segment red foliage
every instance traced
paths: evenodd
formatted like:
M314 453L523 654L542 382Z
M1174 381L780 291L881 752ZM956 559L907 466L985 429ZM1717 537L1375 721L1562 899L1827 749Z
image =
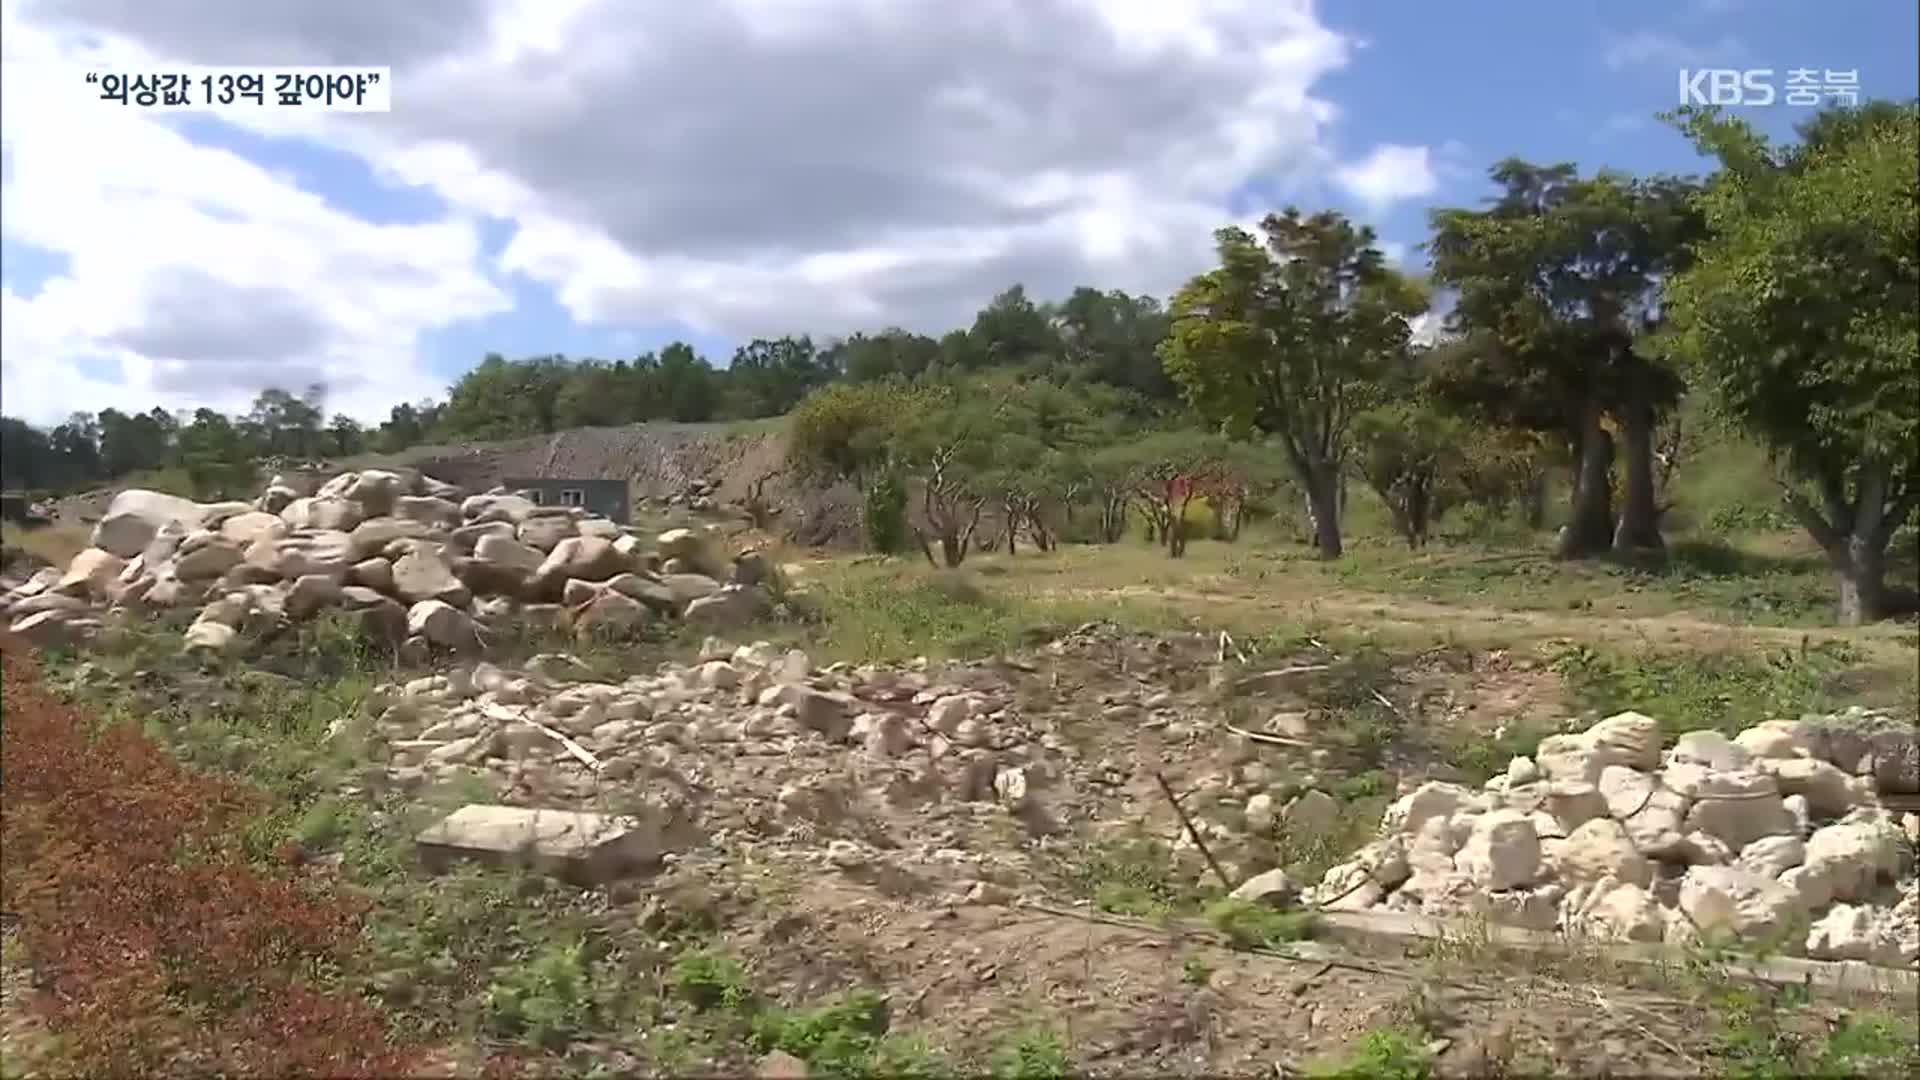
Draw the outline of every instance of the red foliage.
M265 806L262 795L240 784L185 769L161 746L130 725L94 730L86 716L45 689L24 647L0 640L4 679L4 783L0 785L0 886L6 910L20 916L24 944L42 976L47 1017L74 1069L85 1074L213 1072L231 1076L391 1076L403 1073L410 1056L389 1041L381 1014L353 994L304 985L303 973L322 966L345 971L357 957L361 907L348 898L305 887L295 877L264 873L244 861L232 839L232 828Z

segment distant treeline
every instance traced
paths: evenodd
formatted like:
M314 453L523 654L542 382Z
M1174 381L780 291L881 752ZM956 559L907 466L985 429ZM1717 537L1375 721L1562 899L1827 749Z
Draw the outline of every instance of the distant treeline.
M866 381L1014 367L1108 384L1145 409L1172 405L1177 396L1154 351L1169 329L1165 309L1156 298L1082 287L1060 303L1036 304L1018 284L996 296L968 326L936 338L896 328L857 334L819 346L807 336L756 340L736 351L727 367L717 367L683 342L621 361L544 356L512 361L492 353L454 384L445 402L397 403L385 421L371 428L342 413L327 417L325 386L264 390L242 416L212 410L78 413L46 431L11 417L0 418L0 487L58 494L108 483L140 470L184 470L195 493L207 498L252 485L253 462L262 457L340 457L448 441L505 439L582 427L657 421L694 422L742 420L784 415L814 389L835 381Z

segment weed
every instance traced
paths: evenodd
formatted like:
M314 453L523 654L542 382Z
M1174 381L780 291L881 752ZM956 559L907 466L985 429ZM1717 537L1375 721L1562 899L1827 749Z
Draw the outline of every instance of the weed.
M1303 910L1284 910L1229 897L1214 901L1205 908L1204 917L1208 923L1227 937L1232 947L1239 949L1266 948L1311 937L1316 932L1318 920L1312 912Z
M548 943L531 961L505 969L488 988L484 1001L487 1025L495 1034L524 1040L537 1047L557 1050L590 1022L591 1002L587 994L588 972L583 956L583 943L576 941L569 943Z
M1169 869L1172 857L1165 845L1151 839L1096 845L1089 849L1072 870L1079 889L1100 910L1115 914L1144 918L1167 918L1194 899L1175 886Z
M1395 782L1391 775L1379 769L1371 769L1354 775L1341 778L1332 785L1330 793L1343 802L1349 802L1389 795L1395 790Z
M1849 1014L1827 1035L1814 1055L1810 1071L1821 1076L1915 1075L1920 1069L1920 1034L1912 1017L1901 1019L1885 1013L1863 1012Z
M1403 1027L1392 1026L1369 1029L1343 1058L1309 1070L1307 1075L1314 1080L1424 1080L1432 1074L1432 1057L1420 1032Z
M1003 1043L990 1060L991 1075L997 1080L1064 1080L1069 1074L1068 1050L1064 1040L1051 1030L1044 1028L1029 1028L1018 1033Z
M1550 727L1535 724L1509 723L1491 732L1456 732L1449 738L1443 751L1445 759L1458 769L1464 782L1477 787L1492 777L1504 774L1515 757L1532 758L1542 740L1555 733Z
M803 1009L770 1009L754 1014L750 1024L750 1041L760 1051L782 1050L806 1062L810 1069L832 1077L857 1078L868 1074L872 1057L889 1024L886 998L871 991L857 991L838 1001Z
M1183 980L1191 985L1205 987L1209 982L1214 970L1204 957L1197 954L1188 955L1183 964Z
M709 949L693 949L682 953L674 962L671 981L678 995L697 1010L735 1009L747 1004L752 998L751 989L744 969L737 961Z
M1583 646L1570 647L1555 658L1552 665L1565 679L1576 706L1601 715L1631 709L1657 718L1668 737L1690 730L1713 728L1731 736L1763 719L1794 717L1831 708L1830 685L1834 677L1859 658L1854 649L1836 642L1795 651L1776 652L1759 660L1735 653L1644 653L1628 657Z

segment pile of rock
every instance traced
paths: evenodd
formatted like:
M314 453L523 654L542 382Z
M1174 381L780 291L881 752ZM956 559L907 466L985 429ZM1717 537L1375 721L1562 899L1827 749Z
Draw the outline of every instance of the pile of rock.
M576 508L544 507L501 488L473 496L415 471L365 470L339 474L308 497L278 475L254 502L201 503L153 491L125 490L115 496L85 549L64 570L50 567L6 588L0 604L13 632L37 644L79 644L101 632L111 614L202 606L185 639L190 650L232 649L249 632L269 630L334 607L356 613L368 635L415 650L479 648L486 626L510 615L570 626L578 632L621 631L664 617L717 627L741 625L771 606L764 584L774 571L754 552L731 558L717 529L676 529L659 536L651 553L625 528Z
M570 656L543 653L517 672L484 662L376 689L369 729L339 728L335 739L364 739L377 762L360 783L410 791L466 776L484 781L494 797L509 803L559 810L638 814L653 835L666 822L664 851L725 850L760 844L848 869L876 864L952 873L964 894L980 881L980 863L1018 852L983 853L950 831L956 820L978 815L1011 820L1029 835L1048 836L1062 829L1068 758L1028 729L1016 710L979 693L940 685L918 672L834 665L816 670L806 653L759 642L741 647L709 638L696 664L663 664L654 675L603 683Z
M1658 723L1635 712L1608 717L1583 733L1551 737L1478 790L1431 781L1400 797L1384 815L1378 838L1332 870L1306 896L1333 909L1383 908L1446 917L1480 914L1496 924L1630 940L1681 943L1719 936L1773 941L1789 953L1907 967L1920 966L1920 902L1913 873L1916 818L1889 811L1881 796L1920 792L1915 731L1857 712L1843 717L1764 722L1730 740L1716 731L1689 731L1663 751Z

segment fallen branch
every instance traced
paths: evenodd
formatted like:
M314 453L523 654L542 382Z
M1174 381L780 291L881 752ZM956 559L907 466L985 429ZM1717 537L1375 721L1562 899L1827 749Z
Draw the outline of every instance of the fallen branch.
M1188 837L1197 847L1216 876L1230 892L1237 885L1227 877L1175 796L1169 784L1162 773L1155 771L1153 775L1161 790L1180 821Z
M1312 749L1318 745L1308 741L1294 739L1262 732L1251 731L1237 726L1229 722L1223 722L1223 727L1228 732L1254 741L1276 745Z

